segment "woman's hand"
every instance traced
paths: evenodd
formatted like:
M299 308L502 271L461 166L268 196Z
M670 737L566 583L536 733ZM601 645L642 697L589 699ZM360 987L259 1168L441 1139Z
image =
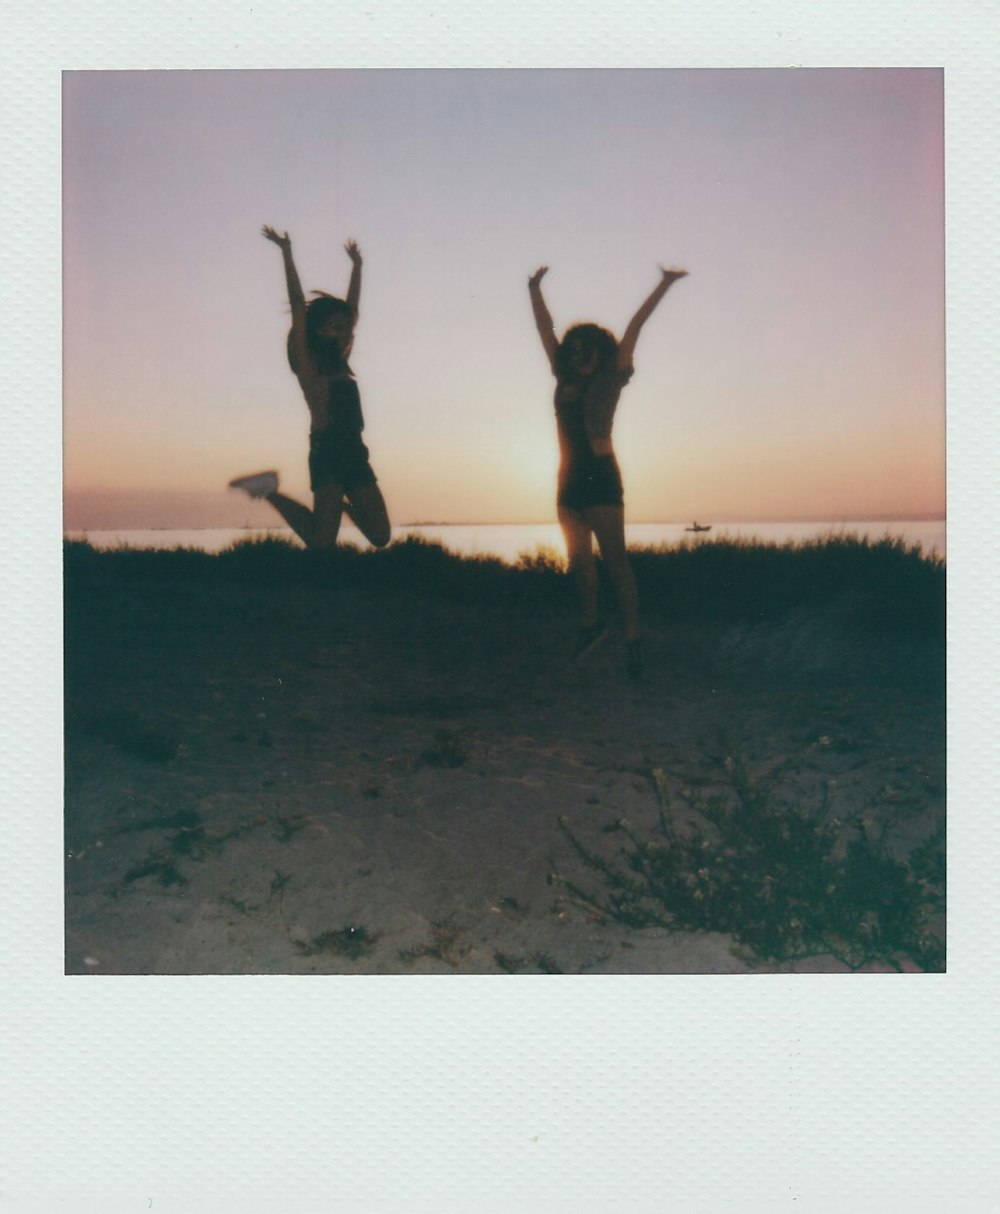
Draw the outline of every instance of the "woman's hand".
M362 256L356 241L350 238L345 244L344 247L354 266L360 267L362 263Z
M283 234L279 234L275 229L265 224L262 228L262 233L265 238L279 246L283 251L291 249L291 241L287 231Z
M673 282L688 275L686 270L674 268L665 268L661 266L660 268L664 283L669 287Z
M635 346L641 329L674 282L686 276L688 272L677 268L665 268L660 266L661 280L630 321L619 343L617 360L619 368L631 367Z
M529 278L529 287L534 287L539 285L542 279L548 271L548 266L541 266Z

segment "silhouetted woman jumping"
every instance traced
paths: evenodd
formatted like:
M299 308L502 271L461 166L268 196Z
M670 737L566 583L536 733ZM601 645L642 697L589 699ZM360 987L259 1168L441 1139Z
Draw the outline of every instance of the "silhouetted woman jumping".
M687 275L685 270L661 269L662 280L631 319L619 343L610 332L592 323L573 325L558 343L551 316L542 296L541 281L549 267L541 267L529 278L529 289L536 326L556 379L555 406L560 449L557 510L580 603L581 629L572 656L578 660L605 639L608 627L598 616L598 582L592 541L595 535L624 619L628 676L638 678L643 666L636 586L625 545L623 486L611 439L613 420L621 391L633 374L633 352L642 327L674 281Z
M290 238L265 225L261 233L281 249L292 316L292 325L287 344L288 360L302 388L311 416L309 463L313 510L278 492L278 473L270 471L234 478L229 486L244 490L253 497L266 499L310 549L334 547L344 512L372 545L383 548L390 540L391 529L386 507L361 436L364 425L358 388L348 362L357 322L361 283L362 257L353 239L344 245L353 265L346 301L320 292L307 305L292 255Z

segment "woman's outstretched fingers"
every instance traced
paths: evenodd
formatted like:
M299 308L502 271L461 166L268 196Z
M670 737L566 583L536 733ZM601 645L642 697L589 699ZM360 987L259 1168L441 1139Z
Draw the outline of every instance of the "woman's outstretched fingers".
M262 234L269 240L283 248L290 245L290 239L287 231L283 234L279 234L274 228L268 225L263 225L262 230Z
M344 246L345 250L352 261L356 264L360 264L362 260L361 254L357 242L353 239L349 239Z

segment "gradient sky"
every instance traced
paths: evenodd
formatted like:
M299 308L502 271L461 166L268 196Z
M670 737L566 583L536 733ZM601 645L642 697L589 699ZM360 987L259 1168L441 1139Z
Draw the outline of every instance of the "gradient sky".
M356 237L365 258L361 316L352 362L361 387L371 456L395 521L536 521L554 518L555 439L551 376L531 319L525 279L539 263L551 266L544 288L558 330L588 318L620 331L658 279L658 263L689 269L645 327L615 428L629 520L847 518L945 511L942 73L937 70L721 70L68 72L64 77L64 461L68 527L229 523L224 485L235 474L276 466L286 492L307 496L308 411L283 356L288 313L279 251L258 234L262 222L290 232L304 288L345 293L350 267L342 242ZM76 504L104 502L100 522L83 519Z

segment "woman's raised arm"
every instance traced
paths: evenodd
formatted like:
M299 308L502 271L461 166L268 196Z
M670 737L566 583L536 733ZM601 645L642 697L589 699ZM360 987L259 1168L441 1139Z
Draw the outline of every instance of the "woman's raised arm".
M362 270L362 257L356 241L349 238L344 247L353 264L346 302L353 308L356 318L359 310Z
M555 335L553 321L543 298L541 288L541 280L548 271L548 266L541 266L530 277L528 283L534 318L538 332L550 364L554 370L558 343Z
M640 331L672 284L679 279L687 275L688 271L679 269L665 269L661 267L661 281L642 304L629 323L619 344L618 359L619 367L631 367L635 347Z
M292 316L292 347L299 369L309 366L310 362L305 325L306 302L292 254L290 237L287 232L280 234L270 226L264 225L261 230L265 238L278 246L282 253L288 295Z
M268 225L263 225L262 234L270 241L278 246L282 253L289 301L294 319L298 311L304 316L306 304L305 298L294 262L291 249L291 241L287 231L282 235Z

